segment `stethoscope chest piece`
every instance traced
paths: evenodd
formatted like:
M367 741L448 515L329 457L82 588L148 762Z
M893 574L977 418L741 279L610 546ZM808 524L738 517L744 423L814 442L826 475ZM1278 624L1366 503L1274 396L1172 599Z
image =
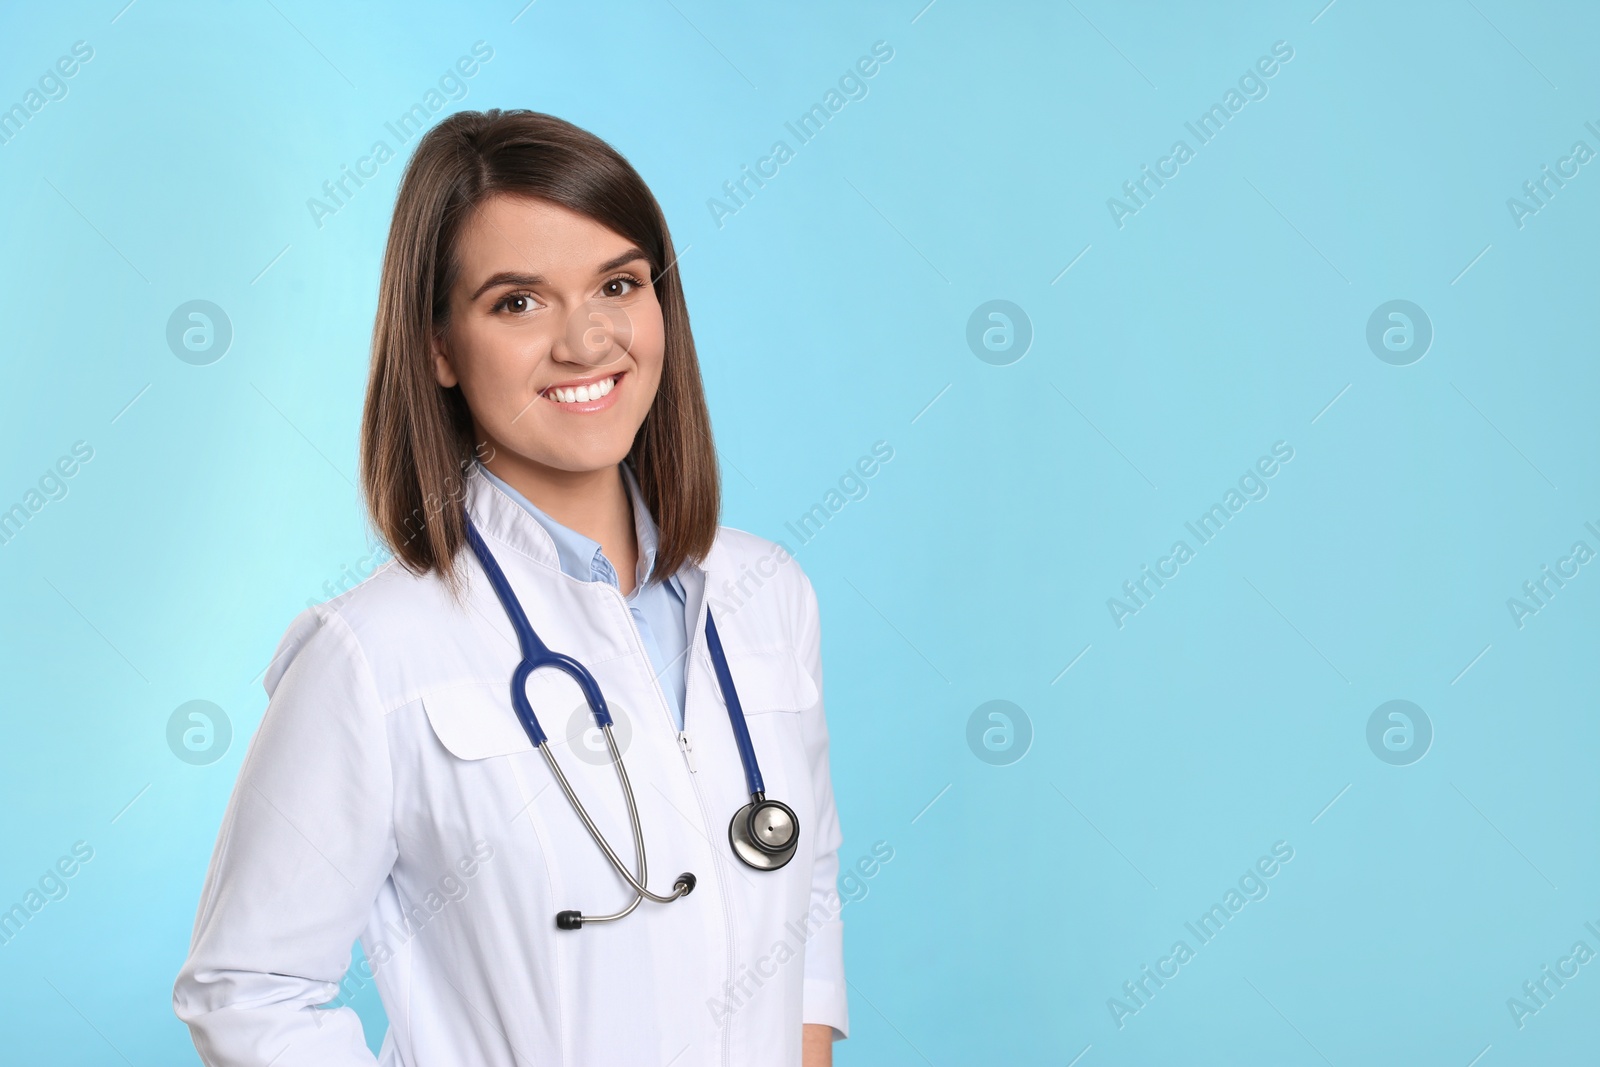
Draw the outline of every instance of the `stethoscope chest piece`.
M798 820L793 811L786 805L757 794L751 802L737 811L730 822L729 831L730 844L739 859L751 867L761 870L776 870L786 865L794 857L798 843Z

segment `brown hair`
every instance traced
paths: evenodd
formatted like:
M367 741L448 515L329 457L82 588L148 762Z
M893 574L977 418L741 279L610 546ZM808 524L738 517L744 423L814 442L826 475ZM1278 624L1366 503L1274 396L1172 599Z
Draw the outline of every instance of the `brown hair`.
M540 198L586 216L630 240L646 253L663 318L665 349L659 390L627 456L660 534L654 576L664 580L686 561L703 559L713 543L720 511L719 473L694 343L668 226L656 200L633 167L605 141L559 118L525 109L457 112L436 125L421 139L401 179L383 262L361 436L361 480L367 507L379 534L406 568L419 575L436 570L455 596L461 592L461 573L454 560L467 538L462 504L466 471L476 455L470 414L459 387L442 388L433 376L430 340L449 326L449 293L459 273L455 245L464 223L486 198L498 194Z

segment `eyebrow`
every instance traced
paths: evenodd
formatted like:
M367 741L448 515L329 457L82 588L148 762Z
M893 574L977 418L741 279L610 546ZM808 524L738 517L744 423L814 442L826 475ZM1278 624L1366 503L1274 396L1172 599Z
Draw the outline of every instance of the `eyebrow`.
M547 282L543 275L510 271L501 271L492 275L481 284L471 297L473 301L492 288L504 285L537 286ZM602 274L628 263L638 260L649 261L649 257L641 250L635 247L631 247L622 253L599 265L595 270L595 274Z

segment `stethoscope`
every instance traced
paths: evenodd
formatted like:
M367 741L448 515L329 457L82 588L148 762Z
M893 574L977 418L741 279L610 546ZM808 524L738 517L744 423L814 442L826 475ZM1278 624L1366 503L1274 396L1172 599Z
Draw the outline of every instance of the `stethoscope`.
M697 882L692 872L679 875L670 894L661 896L649 890L644 842L633 791L612 732L613 721L604 697L593 675L573 657L551 651L536 634L496 560L467 514L466 536L518 636L522 658L511 676L511 703L532 744L542 753L554 777L587 830L615 870L636 892L635 900L618 912L600 916L585 916L575 909L558 912L555 924L562 930L577 930L587 923L613 922L629 915L644 898L665 904L691 893ZM637 878L620 860L578 798L556 760L526 695L526 681L533 671L545 666L562 670L577 683L603 736L625 797L638 867ZM798 818L786 804L764 797L764 784L742 709L709 606L705 631L714 670L727 707L751 800L734 814L729 827L729 842L737 858L752 868L769 871L781 868L793 858L798 844Z

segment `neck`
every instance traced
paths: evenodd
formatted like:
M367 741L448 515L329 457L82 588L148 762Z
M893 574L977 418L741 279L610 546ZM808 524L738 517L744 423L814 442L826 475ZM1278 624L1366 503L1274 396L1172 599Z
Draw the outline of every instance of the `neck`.
M485 466L558 523L597 541L616 571L622 594L632 593L639 550L630 499L619 463L588 471L566 471L537 464L506 449L498 449Z

